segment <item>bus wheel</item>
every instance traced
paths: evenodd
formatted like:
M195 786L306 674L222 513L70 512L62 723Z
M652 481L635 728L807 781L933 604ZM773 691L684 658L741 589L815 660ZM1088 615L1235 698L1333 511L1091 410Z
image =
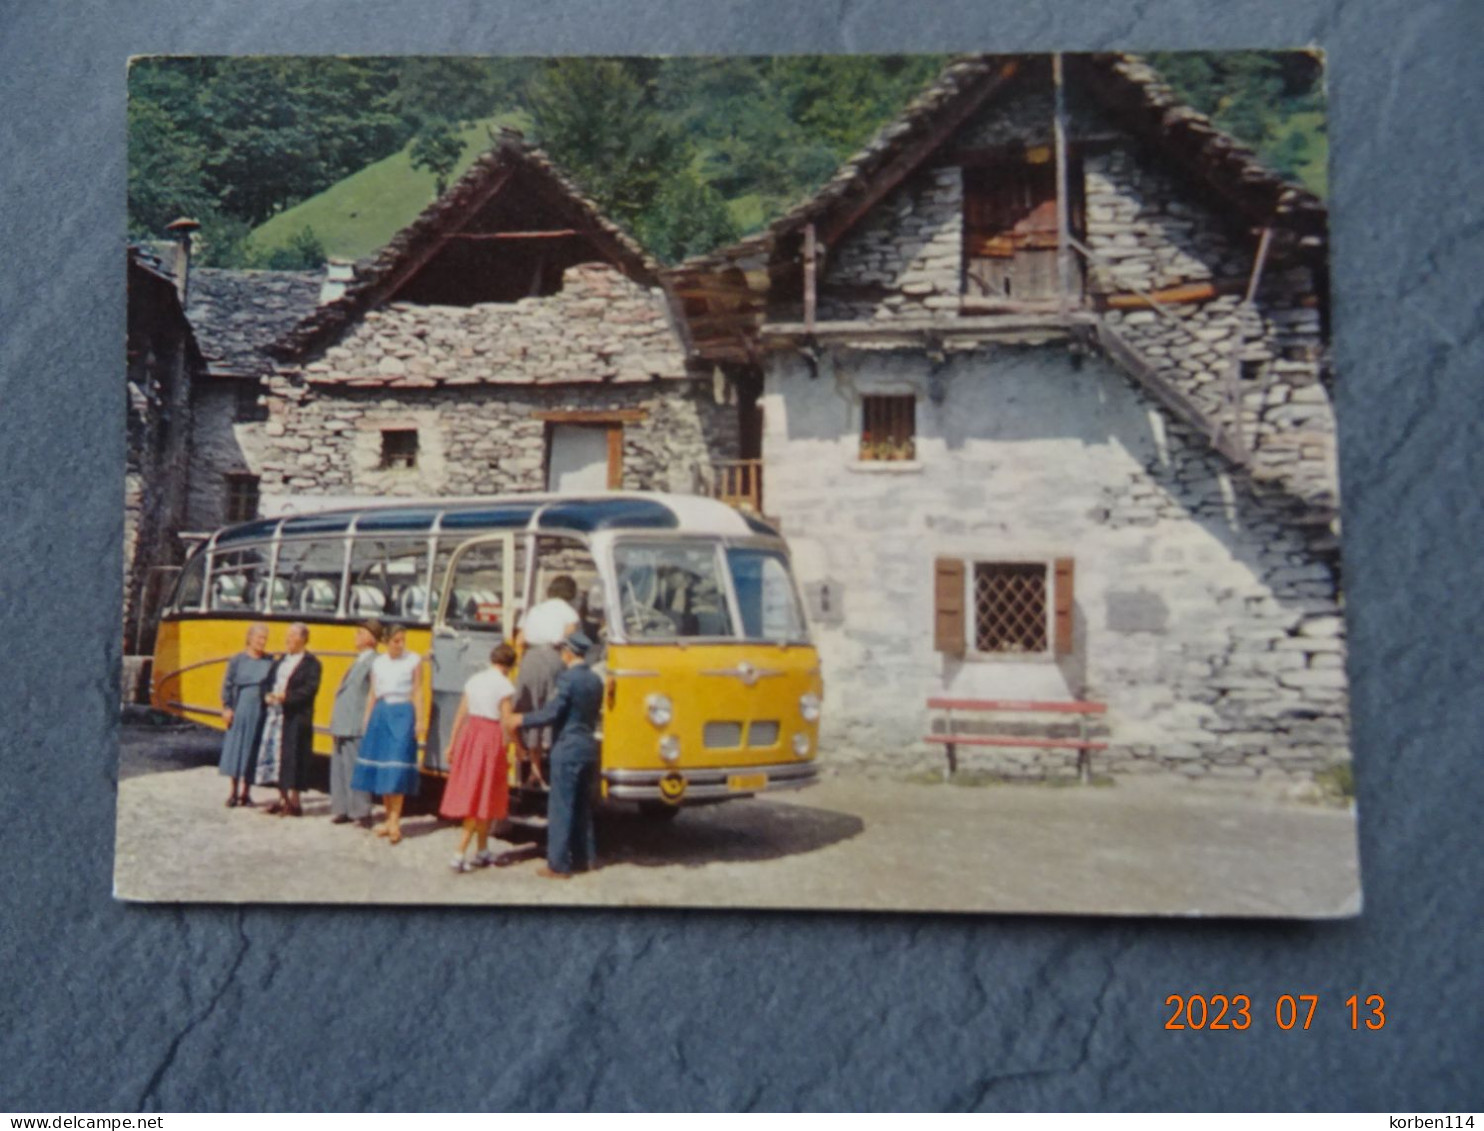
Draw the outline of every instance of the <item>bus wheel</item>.
M666 823L672 821L679 815L680 807L661 801L642 801L637 804L640 816L649 821L661 823Z

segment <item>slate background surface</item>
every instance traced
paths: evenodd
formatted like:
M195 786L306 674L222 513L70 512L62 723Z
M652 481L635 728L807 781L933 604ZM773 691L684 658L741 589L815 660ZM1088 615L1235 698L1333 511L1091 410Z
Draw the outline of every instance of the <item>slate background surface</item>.
M1198 1108L1484 1109L1480 725L1481 370L1480 49L1484 9L1476 0L1103 0L756 3L662 0L641 4L234 0L117 4L2 0L0 13L0 617L0 1108L15 1110L467 1108ZM1365 908L1361 920L1332 925L726 913L140 908L111 901L122 433L124 62L129 52L374 52L649 53L1280 46L1315 42L1330 51L1334 298ZM1169 992L1246 992L1263 1007L1247 1033L1164 1032ZM1282 992L1323 995L1310 1032L1276 1030L1266 1005ZM1390 1022L1381 1033L1350 1032L1340 1002L1353 991L1384 993Z

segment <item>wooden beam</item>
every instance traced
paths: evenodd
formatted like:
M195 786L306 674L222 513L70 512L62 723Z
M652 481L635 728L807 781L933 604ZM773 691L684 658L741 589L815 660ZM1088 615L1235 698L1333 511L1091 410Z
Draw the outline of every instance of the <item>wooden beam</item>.
M530 418L541 421L562 424L621 424L625 422L640 422L648 419L648 412L644 409L619 409L617 410L532 410Z
M1065 89L1062 52L1055 52L1052 59L1054 90L1054 139L1056 174L1056 211L1058 242L1057 258L1058 270L1058 302L1060 310L1064 316L1070 308L1073 269L1070 236L1069 189Z
M1246 292L1243 301L1243 305L1250 305L1254 302L1259 286L1273 236L1273 229L1270 225L1263 228Z
M399 265L398 269L376 287L366 307L377 306L393 295L431 260L446 243L448 236L444 234L431 238L423 249ZM500 171L482 191L474 195L464 208L454 227L466 222L499 193L511 179L512 171L507 168Z
M872 177L868 191L850 207L824 224L817 235L828 246L835 246L841 236L897 186L984 104L991 95L1001 89L1019 72L1019 62L1011 60L1003 65L997 74L985 81L977 93L967 98L951 113L942 115L925 135L907 146Z
M804 320L806 328L812 330L815 322L817 305L817 236L815 223L809 222L804 228Z
M1150 292L1146 295L1136 292L1119 292L1106 295L1101 301L1106 308L1119 310L1147 308L1151 299L1165 306L1204 302L1223 294L1237 293L1243 285L1239 282L1223 281L1184 284Z
M566 238L582 235L577 229L568 228L555 230L533 231L477 232L463 232L453 233L449 238L458 240L479 241L532 240L546 240Z
M607 432L607 485L610 490L616 490L622 488L622 473L623 425L618 423L609 425Z

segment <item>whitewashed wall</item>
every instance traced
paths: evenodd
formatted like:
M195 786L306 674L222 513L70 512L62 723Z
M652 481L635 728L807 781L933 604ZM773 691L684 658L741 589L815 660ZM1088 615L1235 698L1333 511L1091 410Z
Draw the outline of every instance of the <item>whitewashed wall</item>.
M765 379L766 510L783 522L811 608L826 680L826 758L910 766L942 757L920 741L928 729L927 696L944 693L983 698L1084 697L1108 701L1111 751L1098 764L1118 772L1179 771L1191 776L1302 777L1348 756L1341 625L1332 571L1282 519L1281 502L1258 500L1225 473L1223 461L1172 425L1111 364L1057 347L1001 348L951 355L940 373L942 403L930 397L930 362L909 352L863 351L827 354L814 377L798 359L776 358ZM1054 661L959 660L933 650L933 560L939 553L989 560L1069 556L1076 560L1076 645L1072 656ZM916 462L863 464L857 459L862 393L918 393ZM974 755L980 765L1035 776L1069 763L1053 754L995 750Z

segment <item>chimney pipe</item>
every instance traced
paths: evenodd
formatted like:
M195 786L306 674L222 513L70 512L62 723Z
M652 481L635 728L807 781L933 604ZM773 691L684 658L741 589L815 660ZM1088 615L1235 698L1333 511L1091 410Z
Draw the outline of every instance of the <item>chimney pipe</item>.
M174 269L174 278L182 309L187 306L192 236L201 226L198 221L183 217L167 225L167 229L175 240L177 246Z

